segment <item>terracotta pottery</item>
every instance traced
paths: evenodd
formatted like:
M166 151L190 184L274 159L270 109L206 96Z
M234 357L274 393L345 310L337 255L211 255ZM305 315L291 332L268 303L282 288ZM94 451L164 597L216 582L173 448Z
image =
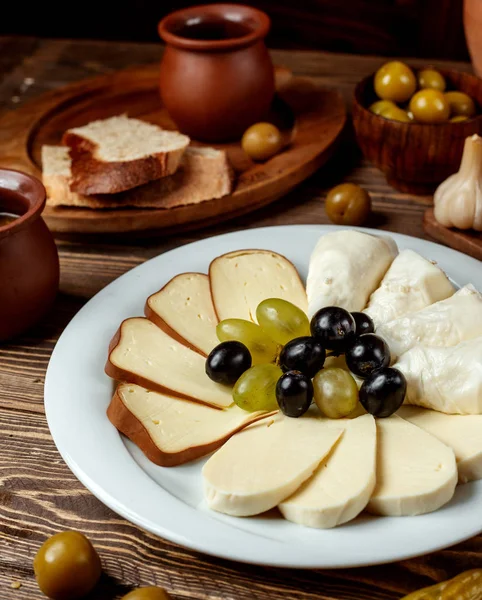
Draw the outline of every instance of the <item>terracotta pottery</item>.
M166 45L161 63L160 78L160 90L162 101L180 130L198 140L209 142L226 141L239 138L250 125L263 119L268 112L275 91L273 66L264 42L270 26L270 19L265 13L248 6L232 4L215 4L189 8L172 13L159 22L159 32Z
M0 340L4 340L22 332L38 321L51 306L58 290L59 278L59 263L57 251L53 238L41 216L45 203L45 190L40 181L19 171L0 169L0 212L12 213L20 216L0 228Z
M440 183L459 169L465 140L469 136L476 134L482 135L482 80L470 74L451 70L437 69L446 78L448 89L465 92L475 100L478 116L463 122L430 124L400 122L386 119L369 111L369 106L377 99L373 86L373 75L365 78L356 86L353 104L353 123L358 143L365 156L377 167L383 171L389 184L402 191L420 195L431 194Z
M474 70L477 75L482 76L482 4L481 0L464 0L464 25L466 40L472 60Z

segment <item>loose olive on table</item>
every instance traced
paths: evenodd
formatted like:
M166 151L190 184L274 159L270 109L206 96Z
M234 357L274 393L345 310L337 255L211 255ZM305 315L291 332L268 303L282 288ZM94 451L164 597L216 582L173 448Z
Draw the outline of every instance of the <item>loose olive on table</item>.
M152 586L150 587L145 587L136 589L127 594L128 595L123 596L122 600L170 600L170 596L164 589L157 587Z
M283 140L280 130L273 124L265 122L260 122L249 127L242 136L241 144L243 149L249 157L256 161L263 161L269 159L280 151L283 146Z
M336 224L347 225L360 225L364 223L368 217L371 211L371 198L367 191L362 188L358 185L351 183L343 183L331 189L328 194L325 201L325 208L327 215L332 222Z
M441 91L445 91L446 87L446 83L445 79L442 74L434 69L423 69L418 72L417 78L419 87L422 89L433 89Z
M445 93L445 97L449 104L450 109L452 116L461 116L472 117L475 115L476 111L474 102L470 96L463 92L457 91L450 91Z
M406 65L399 61L393 61L383 65L376 73L374 83L375 91L380 99L387 100L391 100L395 102L404 102L408 101L415 91L417 83L413 71Z
M409 107L416 121L424 123L438 123L447 121L450 115L450 106L446 96L441 91L433 89L424 89L414 94L410 101Z
M75 600L85 596L96 586L101 574L101 564L99 556L90 541L81 533L74 531L67 531L54 535L43 543L35 556L33 564L35 576L40 589L47 597L53 600Z

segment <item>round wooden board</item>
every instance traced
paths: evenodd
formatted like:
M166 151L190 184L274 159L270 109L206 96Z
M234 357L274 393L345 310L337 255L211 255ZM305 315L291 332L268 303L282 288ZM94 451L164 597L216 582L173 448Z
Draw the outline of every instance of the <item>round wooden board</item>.
M262 164L254 164L236 143L215 146L226 149L236 172L236 181L233 193L222 198L168 209L128 209L96 210L62 207L46 207L43 216L51 230L57 234L132 234L145 235L163 230L173 232L189 228L196 228L223 221L259 208L281 197L317 170L331 155L346 122L346 113L343 99L338 92L320 88L311 79L292 77L286 69L277 69L278 93L270 120L281 126L288 145L284 151ZM59 144L65 130L91 121L125 113L132 117L144 119L169 129L176 129L160 102L158 91L158 65L148 65L76 83L41 96L17 110L0 115L0 167L17 169L41 177L40 153L43 144Z

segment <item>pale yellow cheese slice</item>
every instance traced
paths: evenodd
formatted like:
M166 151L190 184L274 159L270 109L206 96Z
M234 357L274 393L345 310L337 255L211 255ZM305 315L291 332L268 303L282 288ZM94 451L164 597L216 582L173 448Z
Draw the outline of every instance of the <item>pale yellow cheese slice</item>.
M432 512L449 502L453 495L457 482L457 468L454 453L450 448L422 429L397 416L393 416L377 420L377 484L368 504L368 512L388 516L409 516Z
M264 512L276 506L294 492L302 483L308 479L342 434L342 427L337 427L322 418L314 411L296 419L279 414L272 418L268 418L248 427L235 435L207 461L202 471L205 497L208 506L215 511L235 516L249 516Z
M344 420L345 432L332 451L321 463L311 478L306 482L291 496L279 505L279 509L285 518L301 525L317 528L331 528L354 519L366 506L374 489L376 480L376 426L374 417L368 414L351 420Z
M146 316L172 336L183 342L207 356L219 342L216 335L216 329L217 319L211 297L209 278L206 274L196 273L183 273L173 278L158 292L148 297L146 305Z
M138 384L161 393L165 392L200 401L210 405L225 407L232 405L232 389L214 382L206 375L205 368L206 359L198 353L188 348L168 335L148 319L142 318L132 318L124 321L113 341L106 369L107 374L118 380Z
M426 431L454 450L457 463L459 482L464 483L482 478L482 415L449 415L435 411L416 407L402 406L397 413L401 417Z
M274 252L262 250L241 250L220 256L211 263L209 272L213 302L219 320L231 318L238 318L256 322L256 309L263 300L270 298L280 298L288 301L307 312L307 300L304 286L294 265L284 257Z
M164 466L178 465L203 456L217 449L232 435L247 425L265 416L266 412L261 411L249 413L234 405L222 410L214 408L195 402L153 392L134 384L119 384L107 412L112 423L144 452L148 458L157 464Z

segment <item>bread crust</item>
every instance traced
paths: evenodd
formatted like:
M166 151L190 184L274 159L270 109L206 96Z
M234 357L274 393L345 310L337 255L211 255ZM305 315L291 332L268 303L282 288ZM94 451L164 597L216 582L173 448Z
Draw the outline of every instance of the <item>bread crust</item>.
M216 160L207 160L201 175L199 164L196 168L196 161L203 162L203 158L198 158L188 149L183 155L180 166L174 174L126 191L113 194L104 194L86 195L73 192L69 184L72 178L62 174L43 174L43 182L47 190L47 204L52 207L59 206L73 206L94 209L109 209L130 207L149 208L162 208L167 209L185 205L194 204L225 196L232 192L234 181L234 172L229 162L225 152L220 152Z
M123 162L113 162L102 161L95 158L96 144L85 138L74 133L68 131L63 134L62 143L70 147L70 155L72 162L71 169L72 175L70 183L70 190L81 195L110 194L122 192L131 189L172 174L176 171L186 147L181 147L177 149Z

